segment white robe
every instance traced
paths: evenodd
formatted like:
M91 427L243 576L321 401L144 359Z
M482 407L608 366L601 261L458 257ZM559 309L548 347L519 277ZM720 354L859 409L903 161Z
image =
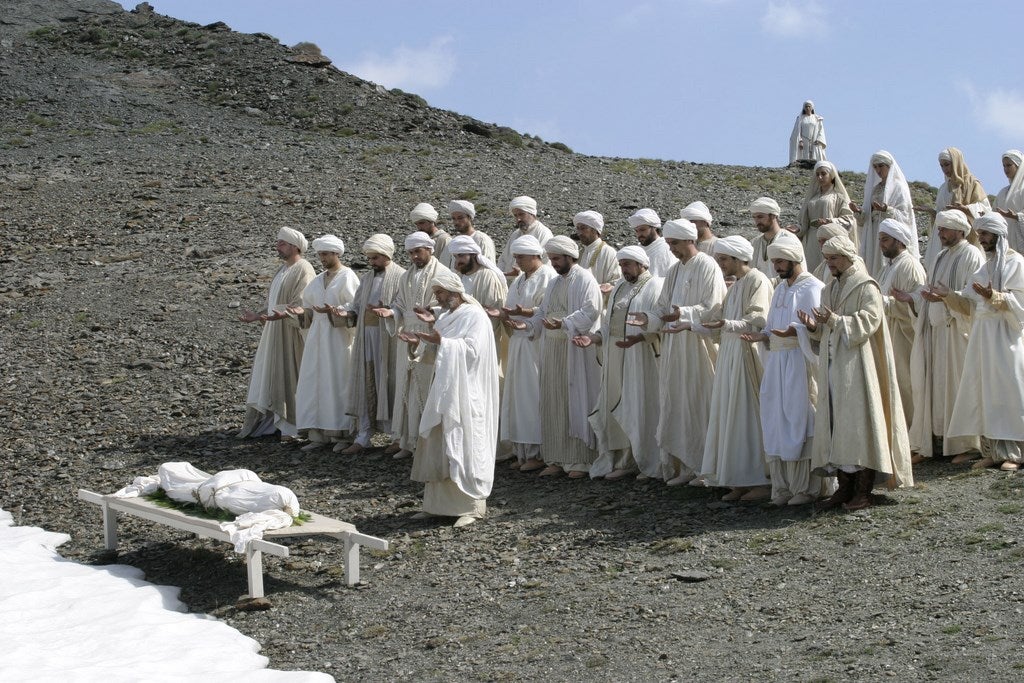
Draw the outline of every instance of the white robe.
M796 118L790 140L789 151L789 163L799 160L812 160L817 161L826 159L825 148L827 144L823 124L823 117L815 114L806 114L801 113ZM803 146L799 146L802 140Z
M542 247L553 235L550 229L539 220L535 220L526 230L515 229L511 231L507 237L502 249L501 253L497 261L497 265L503 272L507 273L515 267L515 260L510 248L513 241L519 237L527 235L531 235L536 238ZM548 264L548 259L546 253L541 256L543 263Z
M879 275L884 264L884 260L878 243L880 223L887 218L896 220L912 228L916 236L917 230L909 187L898 178L893 178L894 173L890 172L890 177L874 186L870 197L865 197L858 220L860 226L859 245L859 253L866 265L869 274L875 277ZM874 211L871 207L873 201L887 206L886 211Z
M883 298L883 304L892 347L893 357L905 420L909 426L913 416L913 395L910 366L910 362L917 320L916 310L910 304L898 301L892 295L892 290L896 288L909 293L917 291L926 281L926 275L922 265L908 250L904 250L884 267L878 281Z
M469 236L477 245L481 250L483 256L493 263L496 261L496 249L492 238L485 233L478 230L474 230L473 234ZM455 271L455 255L451 254L446 264L451 270Z
M1024 252L1024 206L1011 206L1007 198L1010 188L1009 184L1000 190L997 194L992 208L1013 211L1016 215L1011 218L1006 218L1008 229L1008 242L1009 248L1019 252Z
M670 268L677 262L677 258L672 254L669 245L663 238L660 236L648 245L642 246L650 260L649 272L654 276L664 278L667 274Z
M348 324L349 318L336 318L327 313L314 312L312 307L325 305L350 307L360 280L351 269L343 266L330 282L326 283L326 272L320 273L303 291L302 304L309 315L303 315L304 320L311 320L306 337L296 394L297 428L330 431L352 430L354 422L349 414L347 386L352 374L354 331Z
M582 249L578 263L582 267L590 271L597 281L599 285L603 285L615 282L621 278L621 271L616 257L617 253L615 249L598 238L593 242Z
M799 238L792 233L781 228L777 234L770 238L763 234L756 235L751 242L753 249L753 257L750 262L750 266L759 270L763 273L771 280L777 277L772 261L767 257L767 250L770 245L777 240L792 240L799 243ZM804 269L807 270L805 262Z
M933 272L935 262L939 253L943 248L938 236L938 230L934 225L934 219L930 235L923 258L927 273ZM938 212L946 209L953 201L948 185L948 180L939 187L934 208ZM975 219L991 210L991 205L986 195L981 201L966 205L970 214L968 218L972 224Z

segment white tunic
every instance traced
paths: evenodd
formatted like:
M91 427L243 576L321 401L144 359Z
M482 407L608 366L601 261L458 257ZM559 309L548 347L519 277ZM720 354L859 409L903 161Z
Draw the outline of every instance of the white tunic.
M600 285L609 284L615 282L621 278L621 271L616 257L617 251L600 239L595 239L595 241L583 248L577 264L590 271Z
M648 245L642 246L650 260L649 272L656 277L665 277L670 269L677 261L676 257L672 254L669 246L669 244L660 236Z
M535 220L526 230L515 229L511 231L507 237L496 265L504 272L508 273L515 265L514 257L511 251L511 243L519 237L526 235L531 235L536 238L542 247L553 235L550 229L539 220ZM547 255L543 254L541 257L544 264L548 263Z

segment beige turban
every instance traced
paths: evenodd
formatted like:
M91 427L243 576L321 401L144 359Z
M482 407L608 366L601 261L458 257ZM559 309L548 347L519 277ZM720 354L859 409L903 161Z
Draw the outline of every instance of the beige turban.
M750 205L749 210L751 214L758 213L780 216L781 212L779 204L774 199L767 197L760 197Z
M574 225L584 225L590 227L599 233L603 233L604 221L602 214L592 210L588 210L575 214L573 221Z
M474 204L465 200L451 200L448 205L448 210L450 214L459 213L467 214L471 218L475 218L476 212Z
M389 258L393 258L395 250L395 245L393 239L387 234L378 233L370 236L363 244L362 249L364 254L376 253L385 255Z
M646 267L650 267L650 260L645 250L641 246L631 245L618 250L616 256L617 260L629 260L637 262Z
M301 253L305 253L309 245L307 240L301 232L288 227L281 227L277 235L277 240L283 241L297 247Z
M781 259L790 261L801 264L804 260L804 252L801 241L790 233L784 231L777 236L767 248L767 256L768 260Z
M665 238L674 239L696 241L698 235L696 226L690 221L686 219L681 218L666 222L663 226L663 234Z
M935 220L935 224L936 228L946 228L960 231L966 234L970 234L971 226L965 214L958 210L944 210L937 213Z
M701 201L695 201L680 210L680 217L691 221L700 220L707 222L710 225L713 221L712 214L706 205Z
M405 251L411 251L417 248L428 248L433 251L435 248L435 243L433 239L421 231L416 231L405 238Z
M579 259L579 250L577 244L567 236L557 235L548 239L544 246L545 251L549 254L560 255L566 255L575 259Z
M847 229L841 224L835 222L831 222L818 227L816 233L816 238L818 241L830 239L837 236L848 235Z
M434 278L429 283L429 288L439 287L447 291L465 294L465 287L460 277L448 269L443 270L439 269Z
M418 203L412 210L409 215L410 221L414 223L423 220L425 220L436 223L438 219L439 215L435 208L428 203Z
M511 244L511 251L513 255L529 255L542 256L544 253L544 249L536 238L532 235L524 235L515 239Z
M827 256L830 255L836 255L843 256L853 261L857 260L858 254L857 248L848 236L841 235L830 239L822 246L822 254Z
M511 200L509 207L510 214L513 210L518 209L535 216L537 215L537 204L535 200L528 196L519 196Z
M661 219L655 211L649 208L640 209L627 219L630 227L635 228L641 225L648 225L656 228L661 227L662 223Z
M713 253L730 256L742 261L749 262L753 257L753 247L749 241L743 237L738 235L734 235L717 239L713 246Z
M340 256L344 254L345 248L344 241L334 235L329 234L316 239L312 243L312 249L316 252L335 252Z
M886 218L881 221L879 225L879 233L888 235L905 245L910 253L916 258L919 256L918 241L915 232L910 227L903 223L894 219Z

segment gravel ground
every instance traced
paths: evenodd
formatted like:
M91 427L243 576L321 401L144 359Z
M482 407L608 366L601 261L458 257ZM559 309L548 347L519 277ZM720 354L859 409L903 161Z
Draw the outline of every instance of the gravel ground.
M167 460L188 460L207 471L244 466L295 490L304 507L356 523L360 530L390 540L391 551L363 553L363 585L344 587L340 547L317 539L293 543L291 558L266 558L270 611L239 612L234 604L245 588L244 563L229 548L139 521L125 520L119 561L142 568L153 582L180 585L189 608L218 616L261 642L274 668L326 670L341 680L392 679L464 680L538 679L1019 680L1024 659L1019 650L1022 480L1015 474L967 471L938 459L919 468L916 489L887 494L877 507L849 515L718 502L718 491L653 483L547 480L499 468L487 521L462 529L411 519L421 491L408 477L409 465L375 453L356 458L306 452L271 441L235 441L257 334L234 321L238 307L258 306L275 267L271 240L282 223L315 235L334 230L353 248L372 231L407 234L406 212L415 202L470 197L480 209L479 225L500 239L511 228L503 212L510 196L535 195L549 227L565 233L572 213L593 206L607 215L609 242L628 241L625 219L638 206L653 206L665 217L695 198L711 205L719 234L751 231L744 209L756 195L773 195L791 221L810 177L806 170L749 168L580 156L497 126L427 107L413 95L386 91L335 70L290 63L291 50L269 37L237 34L222 26L202 27L96 0L77 3L4 1L0 29L0 228L0 423L0 503L17 521L73 534L63 553L84 562L105 563L98 510L75 500L77 487L109 492ZM843 173L856 196L863 176ZM922 199L935 189L915 184Z

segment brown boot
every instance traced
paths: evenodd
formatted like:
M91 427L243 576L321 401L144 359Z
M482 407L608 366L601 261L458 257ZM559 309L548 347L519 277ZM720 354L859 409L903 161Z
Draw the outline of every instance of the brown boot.
M836 474L838 484L838 488L830 497L815 504L815 509L819 511L825 511L835 509L851 500L855 492L855 479L856 475L839 470Z
M854 495L849 501L843 505L844 510L853 511L866 508L872 506L871 491L874 485L876 473L873 469L864 468L855 474L856 487Z

